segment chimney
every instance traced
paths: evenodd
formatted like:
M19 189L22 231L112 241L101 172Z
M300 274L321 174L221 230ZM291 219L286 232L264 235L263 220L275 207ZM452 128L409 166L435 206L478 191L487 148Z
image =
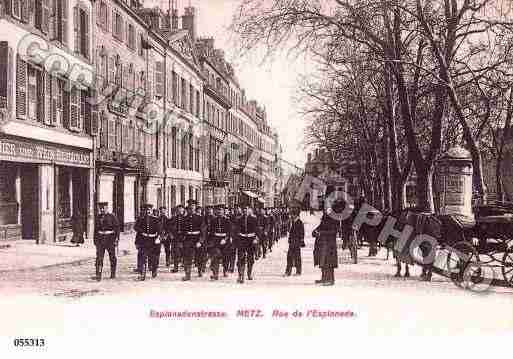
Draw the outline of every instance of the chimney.
M196 10L194 7L190 6L185 8L185 12L183 16L182 17L182 27L184 30L188 30L190 36L193 43L195 43L196 39L196 35L197 31L196 26L196 21L195 14Z
M173 30L178 30L179 27L178 26L179 18L178 13L178 9L172 9L171 20L171 26Z

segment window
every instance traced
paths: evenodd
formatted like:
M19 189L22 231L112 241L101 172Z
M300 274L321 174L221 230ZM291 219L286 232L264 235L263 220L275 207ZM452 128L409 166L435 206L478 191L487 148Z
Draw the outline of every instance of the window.
M138 54L140 57L144 57L144 37L142 33L140 33L138 37Z
M192 114L194 114L194 88L192 84L192 82L189 86L189 112Z
M181 81L181 108L184 110L188 109L187 108L187 85L186 80L182 78Z
M177 200L176 195L176 187L177 186L173 185L171 187L171 200L170 202L172 207L175 207L177 205L176 200Z
M186 170L186 158L187 160L186 152L187 148L186 137L188 136L184 135L181 140L181 152L180 150L181 156L181 169Z
M193 186L190 185L189 188L189 199L193 199L194 194L194 190Z
M196 91L196 117L199 118L200 118L200 92L198 91Z
M192 171L194 170L194 142L192 133L188 135L189 139L189 170Z
M173 168L177 168L177 156L178 146L177 129L178 128L174 127L172 129L172 140L171 138L172 144L172 166Z
M186 186L182 185L180 187L180 203L183 204L185 203L185 187Z
M42 84L41 85L41 80L38 69L37 71L33 66L28 66L27 77L28 75L28 118L37 121L38 119L38 108L42 107L41 99L38 95L38 88L41 88ZM39 119L42 120L42 118Z
M123 41L124 37L124 26L123 19L120 13L113 11L113 18L112 16L113 24L113 35L117 40L122 41Z
M108 148L108 121L106 116L104 112L102 111L100 115L100 147L103 148Z
M195 171L198 172L200 171L200 152L199 148L196 148L195 151Z
M158 97L163 97L164 95L164 63L160 61L157 61L155 65L155 95Z
M135 30L133 24L129 24L128 27L128 47L133 50L135 49Z
M99 5L98 20L98 22L100 26L103 30L108 31L108 9L106 3L102 0Z
M117 149L116 142L116 122L114 118L109 118L108 121L108 148L115 150Z
M86 58L89 58L89 39L90 35L89 24L89 16L88 12L80 7L74 7L74 22L75 44L75 52L81 55Z
M50 12L50 0L39 0L35 2L35 10L34 14L35 18L35 26L45 34L48 34L49 30ZM14 4L18 1L13 1Z

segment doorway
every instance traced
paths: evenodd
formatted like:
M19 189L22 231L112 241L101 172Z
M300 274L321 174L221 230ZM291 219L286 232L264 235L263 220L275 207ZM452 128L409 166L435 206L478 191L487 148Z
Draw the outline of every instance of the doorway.
M39 178L38 167L35 165L20 165L20 177L21 181L20 185L21 189L21 212L22 238L28 240L37 239L39 235Z

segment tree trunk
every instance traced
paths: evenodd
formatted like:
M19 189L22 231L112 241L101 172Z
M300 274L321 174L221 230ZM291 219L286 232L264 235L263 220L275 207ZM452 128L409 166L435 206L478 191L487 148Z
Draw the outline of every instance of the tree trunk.
M433 187L433 175L434 171L433 166L423 167L425 168L416 169L417 177L416 193L417 201L417 207L423 208L426 211L434 212Z

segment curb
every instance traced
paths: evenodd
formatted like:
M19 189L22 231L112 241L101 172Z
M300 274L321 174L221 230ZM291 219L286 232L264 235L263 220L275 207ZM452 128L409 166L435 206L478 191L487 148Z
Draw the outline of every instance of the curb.
M90 261L95 260L95 257L88 257L86 258L80 259L68 262L52 264L47 265L43 266L22 269L4 270L0 270L0 274L11 273L19 273L30 272L47 269L60 267L63 266L78 266L86 263ZM120 250L117 257L119 258L127 256L132 253L128 250Z

